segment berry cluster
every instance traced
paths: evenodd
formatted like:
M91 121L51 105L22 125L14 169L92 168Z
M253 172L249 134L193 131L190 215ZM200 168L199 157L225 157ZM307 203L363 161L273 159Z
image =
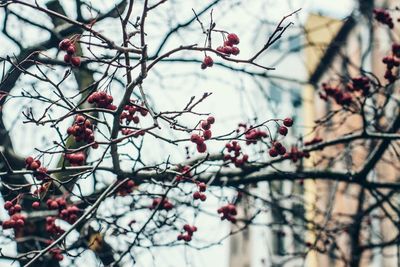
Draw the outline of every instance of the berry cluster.
M50 217L46 217L46 226L45 228L48 233L56 235L60 235L64 233L65 231L60 227L55 224L56 217L52 217L48 216Z
M223 220L225 219L233 223L236 223L236 217L235 217L237 214L236 206L233 204L228 204L226 205L221 207L216 211L220 214L222 214L221 220Z
M234 45L238 45L240 41L238 36L236 34L232 33L231 33L227 35L227 39L224 41L224 45L223 46L219 46L216 50L221 53L228 55L238 55L240 52L239 48Z
M278 133L284 136L286 136L288 132L288 128L286 127L291 127L293 124L293 119L289 118L285 118L283 121L283 125L279 126L278 129Z
M311 157L310 156L309 152L305 152L299 151L297 147L295 146L293 146L289 152L285 154L285 158L290 159L291 159L293 163L295 163L300 159L304 157L307 158Z
M202 136L201 136L197 134L192 134L190 140L192 142L196 144L197 146L197 152L202 153L206 152L207 148L206 143L205 145L205 140L209 140L212 136L212 133L210 129L211 125L215 123L215 118L211 116L210 116L206 119L208 120L203 120L200 125L201 126Z
M187 242L191 241L192 239L193 233L197 231L197 227L195 226L190 226L189 224L185 224L183 228L184 231L186 231L186 234L179 234L177 237L178 240L183 240Z
M255 144L257 143L257 141L262 139L263 138L268 137L268 135L266 132L259 129L254 129L256 128L248 130L245 134L246 144L246 145Z
M390 15L388 11L384 9L376 8L373 11L375 18L377 21L388 26L391 29L393 29L394 25L393 20Z
M53 210L60 210L66 207L66 200L64 198L60 197L59 198L53 199L48 199L46 202L46 206L47 204L48 209Z
M44 180L47 176L47 168L41 166L41 162L38 160L34 160L34 158L30 156L25 159L26 167L26 169L36 171L36 172L34 175L35 178L39 180Z
M124 111L121 113L120 118L120 122L122 123L124 119L125 121L125 122L128 126L131 121L136 124L140 123L140 119L138 115L136 115L137 111L142 117L144 117L148 114L148 110L145 107L136 105L128 104L124 106ZM133 102L133 100L130 101Z
M345 92L338 87L336 87L326 84L328 83L323 83L322 85L323 91L324 89L325 94L320 93L319 95L321 99L327 101L328 97L329 97L333 98L336 102L338 104L343 106L347 106L351 104L353 102L353 98L351 94L349 92Z
M118 189L117 194L121 196L125 196L133 192L134 186L135 188L135 183L131 180L127 180L127 181L120 185Z
M61 219L65 220L66 221L71 224L73 224L78 218L78 214L80 211L80 210L77 206L73 205L66 207L60 211L59 215Z
M353 78L350 80L352 81L347 84L347 89L352 92L359 91L361 92L363 96L364 96L368 95L370 88L370 80L368 77L364 76L360 76L360 77Z
M285 155L286 153L286 149L281 143L276 141L277 142L273 142L272 146L269 150L269 155L272 157L277 157L279 155Z
M172 209L173 208L173 204L166 198L155 198L154 200L153 198L152 206L151 204L150 209L156 209L158 207L159 210L166 210L168 211Z
M212 67L214 63L213 59L209 56L205 56L201 65L201 69L206 69L208 67Z
M227 143L225 146L225 147L227 150L228 154L225 154L224 157L224 161L231 161L236 167L240 167L241 166L245 163L248 162L248 155L243 153L241 150L241 146L239 145L237 141L232 141L231 143ZM240 159L239 157L242 155L242 156ZM233 155L230 154L233 152Z
M85 117L81 115L77 115L75 118L74 124L68 128L67 133L74 136L76 142L80 142L83 141L87 143L92 143L95 139L93 131L93 127L90 121L85 118ZM99 144L95 143L93 144L92 144L92 148L98 148Z
M193 197L195 200L200 199L201 201L205 201L207 197L206 196L203 192L205 192L207 187L207 185L203 182L199 182L198 184L197 182L198 191L196 191L193 193Z
M25 218L23 215L19 214L13 214L10 219L3 221L2 225L3 229L11 229L9 228L19 229L23 228L25 224Z
M59 212L59 217L64 220L72 224L73 223L77 220L79 211L80 211L79 208L74 205L68 206L66 201L63 197L59 197L54 199L49 199L45 202L49 210L58 210ZM52 229L51 233L59 233L58 228L54 225L52 224L50 219L49 220L49 225L51 225ZM49 218L53 218L54 217L49 217Z
M102 108L112 110L116 110L117 108L116 106L112 104L113 100L113 97L105 92L103 91L99 92L95 92L91 94L88 98L88 102L91 104L95 104L98 108Z
M72 40L68 39L63 39L59 44L59 49L63 51L66 51L66 54L64 56L64 62L69 63L73 66L75 67L79 67L81 63L81 61L80 57L74 56L76 52L76 48Z
M13 215L13 214L21 212L22 208L20 204L16 203L15 205L13 202L14 201L6 201L4 205L5 210L7 210L9 215Z
M82 166L84 163L86 159L86 156L84 152L76 152L78 153L66 154L65 154L64 158L69 161L70 165L73 166Z
M393 45L392 43L392 54L394 55L386 56L382 59L382 63L386 64L386 69L384 77L386 79L390 82L388 83L393 83L396 79L396 71L393 70L394 67L399 67L400 65L400 44L398 44L394 43Z

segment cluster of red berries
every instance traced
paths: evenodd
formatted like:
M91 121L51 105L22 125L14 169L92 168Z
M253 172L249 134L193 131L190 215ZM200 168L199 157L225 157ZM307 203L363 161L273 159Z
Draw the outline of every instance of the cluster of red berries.
M87 143L90 143L94 142L95 139L93 131L93 127L90 121L85 118L85 117L81 115L77 115L75 118L74 124L67 129L67 133L74 136L75 137L75 141L78 142L83 141ZM92 148L98 148L98 143L93 143Z
M325 94L319 93L320 98L326 101L327 101L329 97L333 98L336 102L338 104L343 106L347 106L351 104L353 102L353 98L351 94L349 92L345 92L338 87L333 86L326 84L328 83L323 83L322 85L323 91L324 89Z
M257 143L257 141L262 139L263 138L268 137L268 135L265 131L258 129L254 128L249 130L245 133L246 145L255 144Z
M53 259L57 260L58 261L62 261L64 258L62 254L62 252L60 248L54 248L50 249L49 253L52 255Z
M59 214L60 218L66 221L71 224L73 224L78 218L78 214L80 211L80 210L77 206L73 205L66 207L63 209L61 209Z
M227 150L228 154L225 154L224 157L224 161L231 161L236 167L240 167L241 166L245 163L248 162L248 155L243 153L241 150L241 146L239 145L237 141L232 141L231 143L227 143L225 146L225 147ZM241 154L243 156L240 158ZM233 152L233 155L230 154Z
M19 214L13 214L10 219L3 221L2 225L3 229L11 229L9 228L19 229L23 228L25 224L25 218L23 215Z
M13 214L21 212L22 208L20 204L16 203L15 205L12 201L6 201L4 205L5 210L7 210L9 215L13 215Z
M200 125L201 126L202 136L201 136L197 134L192 134L190 140L192 142L196 144L197 146L197 152L202 153L206 152L207 148L206 143L205 145L205 140L209 140L212 136L212 133L210 129L211 125L215 123L215 118L211 116L210 115L207 119L202 121Z
M66 154L65 154L64 158L69 161L70 165L73 166L82 166L84 163L86 159L86 156L84 152L76 152L78 153Z
M370 88L370 80L368 77L364 76L360 76L360 77L353 78L350 80L352 81L347 84L347 89L352 92L359 91L361 92L363 96L364 96L368 95Z
M285 155L286 153L286 149L280 142L276 141L274 143L273 141L272 147L268 150L270 156L273 157L277 157L279 155Z
M30 156L25 159L26 167L26 169L36 171L36 172L34 175L35 178L39 180L44 180L47 176L47 168L41 166L41 162L38 160L34 160L34 158Z
M192 239L193 233L197 231L197 227L195 226L190 226L189 224L185 224L183 228L184 231L186 231L186 234L179 234L177 237L178 240L183 240L187 242L191 241Z
M172 209L173 208L173 204L166 198L155 198L154 200L153 198L152 206L151 204L150 209L156 209L158 207L159 210L166 210L168 211Z
M117 194L121 196L125 196L133 192L135 185L134 181L130 180L127 180L127 181L120 185L118 189Z
M224 41L224 45L222 46L217 47L217 49L216 50L221 53L228 55L238 55L240 52L239 48L234 45L238 45L240 41L238 36L236 34L232 33L231 33L227 35L227 39Z
M295 163L300 159L304 157L307 158L311 157L310 156L309 152L305 152L299 151L297 147L295 146L293 146L289 152L285 154L285 158L290 159L291 159L293 163Z
M205 201L207 197L206 196L204 193L206 191L207 185L203 182L199 182L198 184L197 182L198 191L196 191L193 193L193 197L195 200L200 199L201 201Z
M56 217L52 217L48 216L50 217L46 217L46 226L45 228L48 233L56 235L60 235L64 233L65 231L60 227L55 224Z
M105 92L103 91L99 92L95 92L91 94L88 98L88 102L91 104L95 104L97 107L112 110L116 110L117 108L116 106L112 104L113 100L113 97Z
M186 179L190 179L192 178L192 174L190 172L191 167L188 165L182 167L181 166L179 171L181 174L176 176L176 182L178 182L182 181Z
M206 69L208 67L212 67L214 63L213 59L209 56L206 55L203 60L202 64L201 65L201 69Z
M323 141L323 139L319 137L315 137L309 141L304 142L305 147L306 146L315 144L319 143Z
M223 220L225 219L233 223L236 223L236 219L237 211L236 206L233 204L228 204L226 205L221 207L216 211L220 214L222 214L221 220Z
M72 40L68 39L63 39L59 44L59 49L63 51L66 51L66 54L64 56L64 62L69 63L73 66L75 67L79 67L81 63L81 61L80 57L74 56L76 52L76 48Z
M61 197L53 199L48 199L46 202L48 209L53 210L60 210L66 207L66 203L67 204L65 199Z
M279 134L284 135L282 136L286 136L288 132L288 128L286 127L291 127L293 124L293 119L291 118L285 118L283 121L283 125L279 126L278 129Z
M393 20L390 15L388 11L384 9L376 8L373 11L375 18L377 21L388 26L391 29L393 29L394 25Z
M396 79L396 72L392 69L395 67L399 67L400 65L400 44L398 44L394 43L393 45L392 43L392 54L394 55L386 56L382 59L382 63L386 64L386 69L384 77L386 79L391 83L393 83Z
M124 119L126 123L128 126L131 121L136 124L140 123L140 119L138 115L136 115L137 111L142 117L144 117L148 114L148 110L145 107L136 105L128 104L124 106L124 111L121 113L120 118L120 122L122 123ZM131 102L133 101L132 99Z

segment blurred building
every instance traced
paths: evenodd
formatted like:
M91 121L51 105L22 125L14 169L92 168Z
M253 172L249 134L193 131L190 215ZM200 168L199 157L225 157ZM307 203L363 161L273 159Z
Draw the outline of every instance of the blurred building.
M310 14L303 27L295 28L268 50L268 63L277 68L265 84L259 87L265 91L265 101L270 101L274 107L270 110L279 110L273 117L294 116L297 124L304 127L292 133L293 137L303 133L310 139L316 136L322 136L327 140L359 130L362 124L362 117L355 115L335 119L332 123L343 125L337 128L328 128L312 131L315 120L340 107L331 101L326 102L320 99L319 94L321 83L341 76L354 77L361 75L361 69L370 70L382 80L385 69L382 59L390 50L392 39L400 36L397 32L391 35L387 28L373 21L372 12L374 6L381 7L393 5L397 1L359 1L359 8L346 19L340 20L316 14ZM305 266L310 267L339 267L344 266L343 258L350 258L352 239L345 230L332 245L321 245L328 249L328 253L320 254L311 250L304 266L301 259L297 260L287 255L301 249L304 244L299 244L284 224L272 227L266 231L253 228L231 237L230 267L279 267ZM295 203L284 203L289 207L304 211L307 218L323 223L326 218L314 212L315 207L332 215L341 214L355 214L368 203L368 195L362 204L356 196L360 195L360 186L332 181L318 181L306 180L302 189L290 182L282 182L272 185L280 192L290 191L304 194L307 205L303 208ZM360 168L368 155L369 148L361 147L345 147L341 146L324 149L324 158L334 158L338 150L345 150L345 159L330 166L330 161L324 161L321 166L341 170ZM394 245L383 249L379 248L364 252L361 257L359 266L381 266L388 267L397 266L396 257L391 258L383 255L396 255L398 248ZM367 232L363 231L361 235L370 242L392 241L399 233L397 229L392 225L389 219L378 220L373 219L368 221L374 231ZM380 181L395 181L397 169L388 164L380 162L371 178ZM313 242L318 238L318 233L311 229L304 235L306 240ZM338 218L338 224L346 225L352 223L351 216ZM272 211L271 215L264 220L279 222L279 214ZM240 213L246 217L249 205L244 204L240 206ZM305 166L310 166L322 158L313 158L304 162ZM267 185L260 185L258 190L266 192L270 189ZM339 246L343 254L338 255L334 245ZM387 208L397 218L394 209ZM268 255L264 258L256 257L258 255ZM273 30L267 27L267 32Z
M369 70L373 73L382 81L386 67L382 62L382 58L390 52L392 42L398 38L398 32L392 35L385 25L379 25L372 17L373 6L381 7L390 6L391 2L393 8L395 1L361 1L357 15L353 15L342 21L336 21L329 18L317 15L310 15L306 23L306 39L310 44L329 41L328 47L310 46L305 50L306 66L309 72L309 78L310 84L304 88L303 98L305 116L306 120L305 125L313 125L315 120L323 117L333 110L337 110L341 107L332 101L325 102L317 95L322 82L330 81L334 83L341 77L356 77L362 74L362 70ZM306 182L306 193L309 203L315 203L316 207L335 216L339 214L348 214L348 217L338 216L338 225L350 224L354 220L350 217L371 204L369 194L360 199L361 188L357 185L348 184L332 181L310 181ZM342 171L360 169L374 145L373 142L370 147L341 145L324 149L322 157L312 158L307 164L322 160L322 167L328 167ZM345 266L343 258L349 259L353 243L352 236L347 231L343 231L331 246L326 246L330 253L309 255L307 266ZM399 234L397 229L388 218L380 220L365 217L359 224L361 230L362 242L383 242L393 240ZM344 117L336 116L331 125L315 132L311 136L319 136L327 140L360 130L363 124L362 117L356 114ZM394 245L383 249L366 250L362 255L359 266L397 266L396 258L387 255L396 255L398 246ZM387 182L396 180L397 167L383 161L378 162L374 172L369 179ZM307 215L320 223L324 222L325 217L313 213L311 206ZM346 151L342 161L329 161L329 158L337 156L337 151ZM316 31L310 29L329 23L331 27L323 27ZM317 234L311 231L309 235L309 240L314 241ZM341 247L342 255L338 255L333 245ZM394 210L388 207L387 211L397 218ZM368 227L363 228L368 223L373 231L367 231ZM388 160L391 156L387 153L382 156Z

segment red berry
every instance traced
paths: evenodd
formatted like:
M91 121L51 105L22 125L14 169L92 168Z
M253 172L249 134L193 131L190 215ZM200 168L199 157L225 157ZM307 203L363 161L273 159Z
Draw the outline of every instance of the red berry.
M54 259L58 261L62 261L64 257L63 256L62 254L58 253L56 254L54 254Z
M71 64L75 67L79 67L81 63L81 61L80 57L72 57L71 60Z
M206 67L212 67L213 65L213 59L209 56L205 56L204 60L203 58L203 63L205 66Z
M272 147L269 151L269 155L272 157L277 157L278 156L278 152L277 149L273 148Z
M293 120L290 118L286 118L283 120L283 124L287 127L291 127L293 124Z
M6 201L4 205L4 207L7 211L8 210L12 207L13 207L13 203L10 201Z
M200 193L201 192L205 192L206 190L207 185L203 182L200 182L198 185Z
M71 46L72 42L70 39L63 39L59 44L59 49L62 50L66 50Z
M24 225L24 220L22 219L18 219L16 222L16 226L19 227L23 227Z
M202 129L204 130L208 130L212 127L211 126L208 121L202 121L201 126Z
M211 130L206 130L203 132L203 136L205 140L209 140L211 138L212 134Z
M280 126L278 130L280 134L286 136L288 132L288 128L287 128L284 126Z
M70 63L72 58L71 55L67 54L65 54L64 57L64 62L66 63Z
M213 116L209 116L207 119L208 123L210 124L214 124L215 122L215 118Z
M76 50L75 46L73 44L71 45L67 48L67 52L70 56L71 55L75 54Z
M58 203L56 202L58 201L51 201L49 207L51 209L58 209L59 207Z
M278 151L279 155L285 155L286 151L286 148L282 146L278 148Z
M197 191L195 192L194 192L193 197L195 200L196 198L196 200L201 198L201 193Z
M15 212L17 212L17 213L21 211L22 209L21 205L19 204L15 204L17 205L14 205Z
M235 47L232 47L231 49L231 53L234 55L238 55L240 52L239 48Z
M39 168L40 166L40 164L36 161L32 162L30 165L30 169L35 170Z
M240 44L239 43L240 41L238 36L236 34L232 33L228 34L227 38L229 42L230 43L234 45Z
M192 142L197 144L198 142L199 144L199 140L201 140L201 138L198 134L192 134L190 139L191 141Z
M206 144L204 143L198 143L197 146L197 150L199 153L203 153L206 152L207 148Z
M25 162L28 166L29 165L34 161L33 157L30 156L26 158Z
M189 224L185 224L183 227L184 230L188 232L191 232L192 230L191 226Z
M205 201L207 197L206 196L205 194L201 194L200 196L200 200L203 201Z

